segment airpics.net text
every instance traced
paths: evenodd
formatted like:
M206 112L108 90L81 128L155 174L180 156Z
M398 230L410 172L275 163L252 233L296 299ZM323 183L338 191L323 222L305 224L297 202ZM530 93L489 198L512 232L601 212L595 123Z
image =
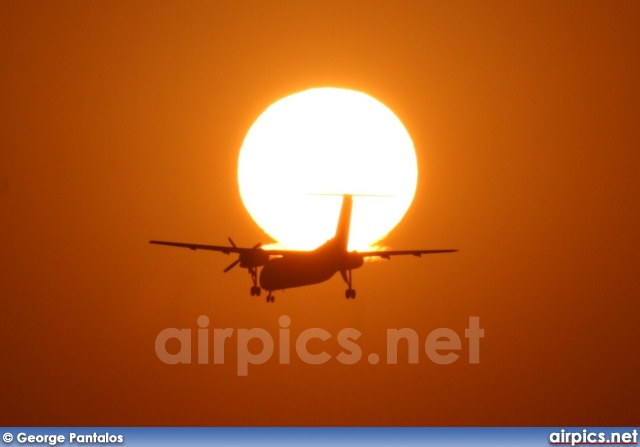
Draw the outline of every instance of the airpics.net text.
M432 363L444 365L456 362L461 356L458 352L463 351L461 338L453 329L439 328L430 331L421 347L418 333L410 328L393 328L386 330L386 364L398 364L398 346L401 340L405 340L407 345L407 364L418 364L421 349ZM290 364L291 360L292 343L295 343L295 352L300 360L307 364L316 365L327 363L333 358L324 350L318 353L309 353L308 344L313 338L326 343L333 335L323 328L311 328L301 331L293 341L290 329L291 318L283 314L279 319L279 327L277 341L278 364ZM260 365L266 363L273 356L275 349L274 337L264 328L235 329L235 337L237 344L237 376L248 376L249 365ZM234 328L209 328L210 320L205 314L197 318L198 327L194 342L197 354L197 364L209 364L210 340L212 340L213 364L224 364L227 341L234 337ZM165 328L157 336L155 342L155 351L157 356L164 364L192 364L192 329ZM344 328L337 333L336 340L342 351L334 357L340 364L351 365L360 362L363 356L362 349L357 341L363 333L354 328ZM468 364L476 364L480 363L480 339L484 338L485 331L480 326L479 316L470 316L468 327L464 331L464 336L468 341ZM370 352L367 358L368 363L374 365L380 362L380 355ZM173 354L168 351L167 344L174 339L179 345L179 350ZM261 343L260 352L252 352L249 346L254 339Z

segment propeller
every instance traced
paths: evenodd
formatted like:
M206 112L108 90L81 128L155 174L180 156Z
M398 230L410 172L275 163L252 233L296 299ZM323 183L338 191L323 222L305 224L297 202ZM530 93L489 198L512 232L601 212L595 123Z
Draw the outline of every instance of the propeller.
M233 262L223 270L223 274L229 271L239 264L242 260L243 253L241 253L238 258L238 259ZM237 248L237 247L233 240L229 237L228 238L228 239L230 243L233 248ZM261 243L257 243L254 247L248 250L253 250L258 249L261 245Z

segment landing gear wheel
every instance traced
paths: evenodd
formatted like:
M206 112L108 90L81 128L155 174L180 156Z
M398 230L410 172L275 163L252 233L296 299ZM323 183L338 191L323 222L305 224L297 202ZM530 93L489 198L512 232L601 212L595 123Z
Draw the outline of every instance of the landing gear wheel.
M350 288L345 291L345 297L348 299L354 299L356 296L356 290Z
M261 289L257 284L258 279L257 270L255 267L249 267L248 270L249 274L250 274L253 285L250 290L251 297L252 296L260 296L261 294Z
M266 298L266 302L269 303L273 303L275 301L275 297L271 295L268 295Z
M356 293L355 289L352 288L352 274L351 270L341 270L340 272L345 282L347 283L348 287L346 291L345 292L345 298L349 299L353 299L356 297Z

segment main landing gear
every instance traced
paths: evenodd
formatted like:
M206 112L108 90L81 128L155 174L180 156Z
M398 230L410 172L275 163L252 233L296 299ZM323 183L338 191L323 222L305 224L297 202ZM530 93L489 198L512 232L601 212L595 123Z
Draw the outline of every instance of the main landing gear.
M251 267L247 269L251 277L253 285L250 290L251 297L252 296L260 296L261 294L261 289L257 284L257 270L255 267Z
M340 272L344 280L347 284L348 288L345 292L345 298L350 299L355 299L356 297L356 290L352 288L352 273L351 269L346 271L342 270Z
M356 290L351 288L345 290L345 297L348 299L355 299L356 297Z
M251 296L261 296L262 288L257 285L258 279L257 270L255 267L251 267L247 269L251 277L253 285L250 289ZM272 295L272 291L268 291L268 294L266 298L266 303L272 303L275 301L275 297Z

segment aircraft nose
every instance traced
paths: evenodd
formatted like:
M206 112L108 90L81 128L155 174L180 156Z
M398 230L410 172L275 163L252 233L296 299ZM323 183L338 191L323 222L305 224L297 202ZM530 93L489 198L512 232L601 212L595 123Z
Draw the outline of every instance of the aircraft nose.
M261 269L259 277L259 283L262 289L267 290L275 290L274 286L273 275L273 269L270 264L275 260L269 262Z

